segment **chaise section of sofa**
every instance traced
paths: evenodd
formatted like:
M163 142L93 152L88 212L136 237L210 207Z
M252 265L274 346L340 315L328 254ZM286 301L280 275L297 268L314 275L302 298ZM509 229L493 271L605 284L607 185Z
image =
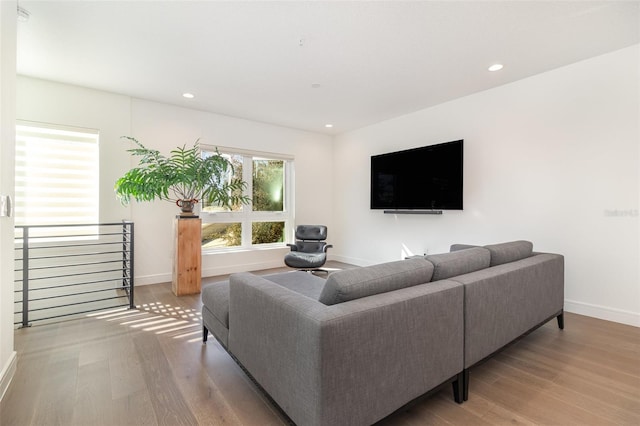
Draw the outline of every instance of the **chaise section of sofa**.
M213 283L205 286L202 290L202 298L203 342L207 341L209 332L211 332L226 350L228 346L229 324L229 299L230 301L229 280ZM313 299L318 299L325 283L325 279L316 276L302 271L297 271L293 272L272 274L263 276L264 279L271 281L279 285L297 292Z
M252 274L234 274L230 282L229 350L295 423L301 425L369 425L389 415L407 403L447 381L462 380L463 354L463 288L461 284L445 280L402 288L328 305ZM462 399L461 386L458 399Z

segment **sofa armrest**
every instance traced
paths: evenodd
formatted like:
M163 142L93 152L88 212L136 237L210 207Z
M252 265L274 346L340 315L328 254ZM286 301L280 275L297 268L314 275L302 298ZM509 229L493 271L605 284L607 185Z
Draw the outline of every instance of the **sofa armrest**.
M561 312L564 304L564 259L562 255L543 253L523 259L452 278L465 286L465 368L470 367L528 331Z
M371 424L462 371L463 367L463 287L449 280L415 286L330 306L321 303L251 274L235 274L231 276L229 349L295 423L309 425L350 424Z

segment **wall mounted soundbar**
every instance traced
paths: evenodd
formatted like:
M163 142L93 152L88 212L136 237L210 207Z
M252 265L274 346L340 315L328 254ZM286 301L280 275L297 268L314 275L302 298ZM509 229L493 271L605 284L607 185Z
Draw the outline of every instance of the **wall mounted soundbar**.
M442 215L444 211L440 210L384 210L384 214L423 214L438 215Z

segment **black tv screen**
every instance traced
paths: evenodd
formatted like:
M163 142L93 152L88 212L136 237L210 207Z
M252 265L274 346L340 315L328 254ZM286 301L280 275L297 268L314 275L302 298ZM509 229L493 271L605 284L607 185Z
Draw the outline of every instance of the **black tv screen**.
M463 140L456 141L379 155L371 156L371 209L416 210L463 210Z

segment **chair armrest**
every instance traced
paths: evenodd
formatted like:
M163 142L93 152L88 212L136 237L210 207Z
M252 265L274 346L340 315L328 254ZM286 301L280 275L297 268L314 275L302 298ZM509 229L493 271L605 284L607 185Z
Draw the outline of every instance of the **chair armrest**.
M333 245L329 244L325 245L323 248L323 250L326 254L327 250L327 249L332 248L333 248Z
M269 394L287 413L295 423L315 425L334 424L372 424L463 370L463 286L450 280L415 286L334 305L328 306L257 276L243 272L230 277L230 316L229 349Z
M293 244L287 243L286 246L290 247L291 251L298 251L298 248L296 244Z

